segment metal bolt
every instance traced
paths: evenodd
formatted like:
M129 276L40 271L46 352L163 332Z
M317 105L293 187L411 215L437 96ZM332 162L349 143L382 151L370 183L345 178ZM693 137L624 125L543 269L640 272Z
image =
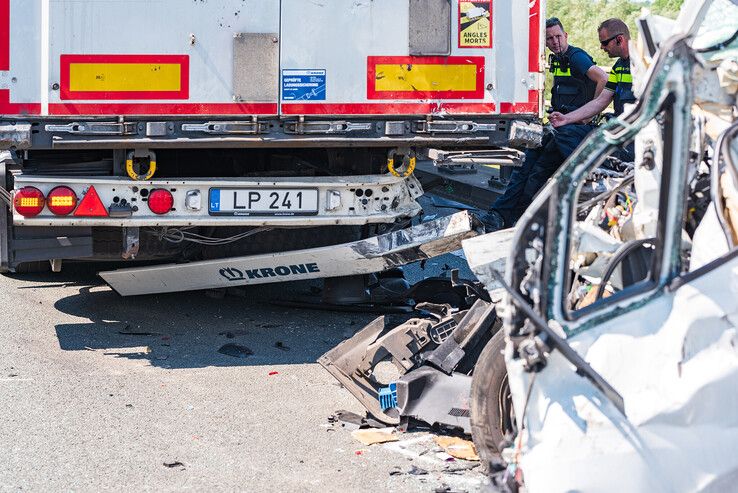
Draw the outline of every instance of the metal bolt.
M52 84L52 90L59 90L60 86L58 82L57 84L56 82Z
M488 83L490 84L487 84L486 89L490 91L493 90L494 86L492 83Z
M279 41L277 37L273 37L272 40L273 43L278 43L278 41Z

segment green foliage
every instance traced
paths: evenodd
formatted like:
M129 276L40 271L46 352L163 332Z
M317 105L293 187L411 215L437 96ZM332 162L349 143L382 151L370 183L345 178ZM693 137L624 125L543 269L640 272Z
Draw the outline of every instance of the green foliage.
M672 18L676 18L680 10L684 0L654 0L652 4L649 8L653 13Z

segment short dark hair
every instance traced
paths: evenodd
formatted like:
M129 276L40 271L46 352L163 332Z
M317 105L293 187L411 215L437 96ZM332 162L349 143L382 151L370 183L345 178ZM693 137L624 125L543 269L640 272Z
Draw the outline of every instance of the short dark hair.
M606 30L608 34L613 35L617 33L624 35L628 39L630 39L630 34L628 26L625 22L618 18L609 18L601 23L598 28L598 32L602 30Z
M556 17L551 17L546 20L546 29L556 26L560 27L563 32L564 28L560 20Z

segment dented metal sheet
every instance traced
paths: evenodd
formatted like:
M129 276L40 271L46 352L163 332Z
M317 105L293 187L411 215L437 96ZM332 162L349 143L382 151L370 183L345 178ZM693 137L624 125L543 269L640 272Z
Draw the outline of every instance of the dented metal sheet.
M362 274L378 272L459 249L462 240L476 235L473 217L467 212L461 212L399 231L345 244L296 251L186 263L124 269L103 272L99 275L115 290L123 296L216 288Z
M0 125L0 149L4 150L9 149L25 150L31 148L31 123L15 123L13 124L4 124Z
M505 272L505 265L511 252L514 229L510 228L483 235L463 241L462 245L470 268L480 281L486 286L489 291L497 290L501 287L495 280L492 274L493 269L501 272Z

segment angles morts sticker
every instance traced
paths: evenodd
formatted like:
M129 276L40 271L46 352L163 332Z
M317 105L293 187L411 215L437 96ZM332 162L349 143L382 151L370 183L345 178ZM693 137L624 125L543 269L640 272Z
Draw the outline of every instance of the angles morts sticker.
M492 0L459 0L459 48L492 48Z

